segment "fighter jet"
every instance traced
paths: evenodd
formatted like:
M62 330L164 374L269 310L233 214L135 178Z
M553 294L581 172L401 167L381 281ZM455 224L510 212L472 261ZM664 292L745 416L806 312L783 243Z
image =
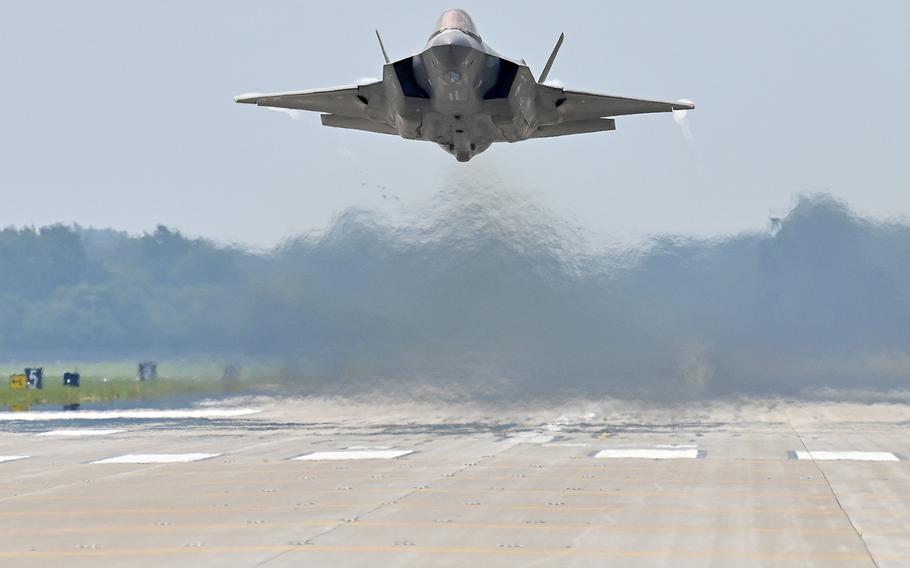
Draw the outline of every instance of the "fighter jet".
M381 80L343 87L267 94L248 94L235 97L236 102L268 107L319 112L325 126L397 135L407 139L432 141L464 163L497 142L517 142L531 139L615 130L616 116L694 109L694 105L686 101L667 102L630 98L565 89L545 82L565 36L560 37L539 77L535 79L525 60L514 60L498 54L483 41L471 17L464 10L454 9L442 13L422 52L391 62L377 30L376 34L385 62Z

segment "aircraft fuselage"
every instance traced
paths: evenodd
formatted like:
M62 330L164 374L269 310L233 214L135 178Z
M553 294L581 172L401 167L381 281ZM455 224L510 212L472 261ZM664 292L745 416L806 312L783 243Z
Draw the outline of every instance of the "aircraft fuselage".
M454 9L443 12L423 51L392 62L381 44L385 62L382 79L344 87L266 94L252 93L235 97L236 102L274 108L307 110L321 113L322 124L326 126L395 135L408 139L432 141L464 163L495 142L516 142L529 139L613 131L616 116L693 109L689 102L667 102L575 91L549 84L545 81L562 41L561 36L539 78L535 78L525 62L502 57L484 43L469 15L462 10Z
M424 137L439 144L442 148L456 156L459 161L467 161L474 155L486 149L493 142L495 133L477 123L475 114L483 108L484 97L496 84L500 71L500 57L490 53L481 41L460 30L443 30L430 39L425 50L412 60L416 79L430 96L430 112L424 114L421 131Z

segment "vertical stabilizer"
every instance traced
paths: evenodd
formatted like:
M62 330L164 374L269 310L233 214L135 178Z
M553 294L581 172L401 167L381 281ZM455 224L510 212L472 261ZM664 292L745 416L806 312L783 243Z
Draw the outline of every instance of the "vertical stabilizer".
M564 33L561 33L557 43L552 52L538 80L538 83L543 83L547 78L554 62L558 52L564 40Z
M376 36L379 42L382 53L386 64L390 64L390 59L387 53L380 35L378 31L379 30L375 30Z

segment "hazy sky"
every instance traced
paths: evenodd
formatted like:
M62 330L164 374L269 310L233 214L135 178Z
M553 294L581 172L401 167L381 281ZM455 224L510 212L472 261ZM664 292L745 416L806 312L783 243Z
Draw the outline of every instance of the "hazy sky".
M768 215L786 211L797 193L826 191L849 202L859 213L884 217L910 215L910 2L596 2L555 5L551 2L464 2L489 45L507 56L526 59L538 74L560 31L568 36L551 75L568 86L631 96L694 100L699 108L689 115L690 140L669 115L619 118L616 132L494 146L465 166L430 143L321 127L315 114L299 121L285 114L233 103L235 93L335 86L381 75L382 58L372 30L379 27L393 59L419 51L447 2L245 2L109 1L51 2L0 2L0 226L68 222L140 232L162 223L217 240L268 246L291 234L323 228L345 207L362 206L397 213L418 210L445 184L488 179L529 194L566 217L604 236L625 239L666 232L708 235L765 227Z

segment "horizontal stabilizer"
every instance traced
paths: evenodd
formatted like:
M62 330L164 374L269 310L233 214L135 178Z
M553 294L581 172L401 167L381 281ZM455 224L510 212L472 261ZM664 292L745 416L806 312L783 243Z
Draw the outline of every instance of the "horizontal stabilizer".
M615 122L613 119L601 118L593 119L559 123L560 124L540 126L531 136L531 138L541 138L608 131L615 130Z
M386 124L362 118L331 114L322 114L321 119L323 126L365 131L377 133L397 135L400 133L397 130Z

